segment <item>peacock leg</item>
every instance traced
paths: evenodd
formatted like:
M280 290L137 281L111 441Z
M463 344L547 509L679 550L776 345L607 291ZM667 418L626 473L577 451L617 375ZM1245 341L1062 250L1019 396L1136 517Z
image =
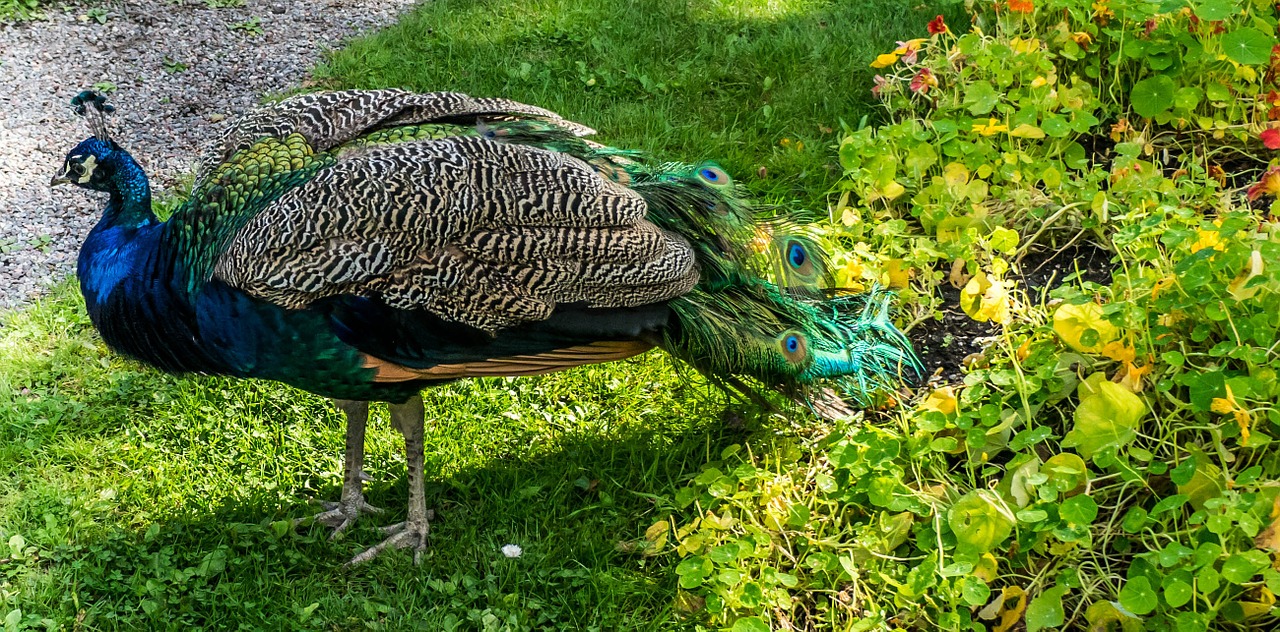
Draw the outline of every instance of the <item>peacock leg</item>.
M343 488L338 502L324 501L322 505L326 511L316 515L313 520L335 528L330 539L335 538L357 522L361 512L380 513L384 510L367 504L362 491L363 483L369 478L363 471L365 432L368 416L368 402L334 399L335 405L346 414L347 421L346 432Z
M388 548L412 548L414 552L414 563L418 564L425 549L430 519L434 516L426 508L424 490L424 447L423 438L425 422L425 411L421 396L416 395L403 404L391 404L390 409L392 423L405 437L406 452L409 486L408 520L382 529L390 535L383 542L355 556L347 565L353 565L372 559Z

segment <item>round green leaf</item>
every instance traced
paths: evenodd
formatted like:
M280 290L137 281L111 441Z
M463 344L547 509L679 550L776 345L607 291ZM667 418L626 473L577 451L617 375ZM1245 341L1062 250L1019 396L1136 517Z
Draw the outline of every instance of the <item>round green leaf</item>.
M732 625L731 632L770 632L770 627L763 619L757 616L740 618Z
M1259 551L1250 551L1246 553L1236 554L1229 557L1223 564L1221 572L1222 577L1228 581L1237 584L1242 584L1251 580L1258 571L1267 564L1267 557ZM1250 555L1255 552L1258 555Z
M1061 453L1051 457L1041 466L1040 471L1046 474L1048 478L1046 484L1051 488L1060 493L1070 492L1083 485L1088 480L1086 463L1079 455L1068 453Z
M1025 617L1026 628L1027 632L1036 632L1040 629L1061 626L1064 622L1065 614L1062 602L1062 596L1069 590L1064 586L1056 586L1045 591L1030 602L1026 610Z
M1135 534L1139 533L1147 525L1148 519L1148 513L1143 507L1132 507L1126 513L1122 521L1121 526L1126 533Z
M1140 615L1145 615L1155 610L1158 604L1158 599L1147 578L1140 576L1128 581L1119 593L1119 599L1122 606L1131 612Z
M1114 601L1096 601L1086 610L1085 617L1089 624L1089 630L1109 630L1119 632L1141 632L1145 629L1141 619L1121 609Z
M1000 501L993 493L986 490L975 490L960 498L951 508L948 513L948 523L956 537L960 549L970 552L983 553L990 551L1008 538L1012 532L1013 522L1000 507Z
M1179 580L1174 580L1169 582L1164 588L1164 594L1165 600L1172 608L1178 608L1189 602L1193 594L1193 588L1188 584Z
M1233 31L1223 36L1222 41L1224 52L1230 59L1240 64L1255 65L1265 64L1269 61L1271 48L1274 42L1270 37L1258 30L1250 27L1244 27Z
M1025 509L1017 512L1016 516L1019 521L1025 523L1035 523L1040 522L1046 519L1048 515L1045 511L1037 509Z
M960 585L962 596L965 602L971 606L978 606L987 603L990 596L990 588L983 582L975 576L970 575L965 577L960 580Z
M1172 482L1180 486L1185 485L1190 482L1196 471L1196 458L1193 456L1185 459L1170 471L1169 475Z
M1098 507L1096 503L1091 497L1082 494L1067 499L1060 504L1059 511L1060 517L1070 523L1078 525L1089 525L1096 519L1098 512Z
M1235 2L1228 0L1204 0L1203 2L1197 3L1193 10L1197 18L1206 21L1217 21L1226 19L1236 12Z
M1176 107L1186 110L1194 110L1202 98L1203 92L1198 86L1187 86L1178 89L1174 97L1174 103ZM1165 352L1165 354L1176 354L1177 364L1181 364L1182 360L1181 355L1176 352Z
M1153 117L1171 108L1173 104L1174 91L1175 87L1172 79L1164 75L1157 75L1138 82L1133 86L1130 97L1132 106L1135 112L1144 117Z

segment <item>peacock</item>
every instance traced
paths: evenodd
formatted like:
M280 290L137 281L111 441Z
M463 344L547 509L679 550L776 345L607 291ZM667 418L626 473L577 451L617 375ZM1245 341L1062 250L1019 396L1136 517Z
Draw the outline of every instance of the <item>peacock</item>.
M86 90L71 101L93 134L70 151L52 185L67 183L109 195L100 219L84 241L76 268L90 319L111 349L165 371L276 380L333 399L348 421L341 497L314 518L340 534L364 514L381 512L363 498L363 448L369 401L388 401L392 424L404 435L409 483L407 520L384 529L389 537L350 560L362 563L389 548L409 548L418 562L427 543L430 521L423 490L424 388L462 378L545 374L581 365L619 360L659 347L727 390L758 398L751 382L819 407L846 400L861 406L921 372L909 340L890 322L891 293L878 289L858 294L829 290L830 265L805 221L754 203L716 163L665 163L586 139L594 131L541 108L505 99L394 90L352 90L301 94L255 110L230 127L199 164L190 197L164 222L153 213L148 178L132 156L108 136L106 98Z

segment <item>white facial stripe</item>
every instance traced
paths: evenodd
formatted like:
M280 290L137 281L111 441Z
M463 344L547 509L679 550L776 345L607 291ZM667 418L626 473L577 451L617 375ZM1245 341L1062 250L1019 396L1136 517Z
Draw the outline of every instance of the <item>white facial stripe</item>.
M88 155L83 162L84 170L83 174L77 182L81 184L87 183L90 181L93 171L96 166L96 157L92 155Z

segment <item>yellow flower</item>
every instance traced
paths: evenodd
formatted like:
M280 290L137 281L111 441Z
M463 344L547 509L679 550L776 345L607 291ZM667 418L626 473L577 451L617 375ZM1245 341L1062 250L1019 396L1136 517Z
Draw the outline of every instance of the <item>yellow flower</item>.
M1096 0L1092 5L1092 19L1099 24L1104 25L1115 15L1114 11L1108 7L1109 0Z
M971 131L977 132L984 136L989 136L1003 132L1008 132L1009 129L1007 125L1001 124L994 118L990 118L987 124L972 124Z
M1231 414L1241 429L1241 443L1248 444L1252 419L1250 413L1237 402L1229 385L1225 385L1226 398L1212 398L1210 410L1222 414Z
M1157 298L1160 293L1172 286L1176 283L1176 279L1171 276L1169 277L1165 277L1160 279L1153 284L1151 298L1153 299Z
M1151 371L1151 365L1139 367L1130 362L1125 362L1124 369L1117 377L1117 382L1132 392L1139 393L1143 391L1143 377Z
M1082 48L1086 50L1093 40L1092 36L1086 32L1075 32L1070 35L1070 39Z
M1214 230L1197 230L1197 241L1191 245L1191 252L1194 253L1207 248L1212 248L1221 252L1225 247L1222 243L1220 233ZM1221 221L1215 221L1215 225L1220 225Z
M888 53L879 55L870 65L873 68L885 68L897 62L898 58L898 54Z
M920 408L924 410L933 410L948 415L956 411L957 407L957 397L953 386L948 386L932 391L928 397L920 404Z
M1038 76L1032 81L1031 86L1033 88L1039 88L1047 85L1047 79L1043 76Z

